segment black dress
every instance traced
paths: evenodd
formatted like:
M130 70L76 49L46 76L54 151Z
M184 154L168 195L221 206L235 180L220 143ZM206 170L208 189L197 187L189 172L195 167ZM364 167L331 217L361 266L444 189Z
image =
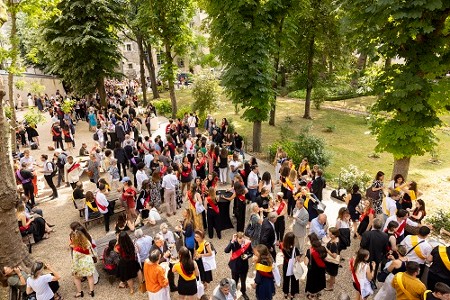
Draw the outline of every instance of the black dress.
M326 285L326 278L325 274L326 268L319 267L315 261L311 256L311 252L309 248L306 253L306 257L309 259L307 276L306 280L305 291L307 293L316 294L325 289Z
M349 211L351 218L352 221L358 221L360 216L359 212L355 211L358 206L361 200L362 196L360 193L355 193L357 194L351 194L351 198L348 203L347 207Z
M126 282L126 281L137 277L138 273L140 270L140 266L138 262L135 258L135 256L131 257L128 255L124 253L120 253L120 258L117 270L117 276L120 280L122 282Z
M286 294L290 294L294 296L299 293L299 280L296 280L295 275L287 276L286 275L289 262L293 255L296 257L301 255L299 249L295 248L295 249L283 249L282 251L284 259L283 260L283 293Z
M210 283L213 279L211 270L207 271L205 271L202 259L200 258L196 260L196 261L200 275L201 281L203 282ZM205 248L203 253L207 253L206 251L206 247L208 244L209 243L205 243ZM197 251L198 246L196 242L196 247L195 251Z
M332 263L328 262L325 262L326 266L326 272L331 276L337 276L338 272L339 265L337 264ZM339 243L332 243L330 240L325 247L333 253L335 253L339 254Z

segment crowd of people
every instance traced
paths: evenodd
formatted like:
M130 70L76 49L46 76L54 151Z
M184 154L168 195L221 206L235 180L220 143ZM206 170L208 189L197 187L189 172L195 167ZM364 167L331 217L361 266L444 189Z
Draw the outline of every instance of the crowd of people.
M22 235L33 234L36 241L48 238L52 231L52 224L48 224L35 206L37 193L37 171L42 173L52 193L49 197L58 198L58 188L64 183L73 188L73 200L85 200L84 215L85 221L103 216L106 234L110 232L110 219L116 209L113 201L108 201L108 194L117 192L125 212L119 215L114 228L115 236L101 254L97 252L96 242L80 222L71 223L70 245L72 252L72 272L77 298L84 296L82 280L86 279L91 297L95 296L96 260L102 260L102 269L132 294L136 292L135 280L140 290L148 292L149 299L170 299L172 293L178 293L178 299L210 299L237 299L238 287L244 299L270 300L276 294L276 286L280 286L285 299L299 299L302 278L307 299L319 299L324 293L336 291L339 282L350 279L341 274L346 249L356 242L358 250L353 258L347 257L357 300L373 296L377 299L450 299L450 247L440 246L432 247L427 240L432 228L422 222L427 212L416 183L398 175L385 187L384 172L378 172L371 186L364 192L355 184L344 198L345 206L340 209L336 220L329 220L325 211L323 191L326 186L323 171L319 165L310 166L307 157L297 167L281 148L275 153L275 179L269 171L261 172L256 157L245 159L243 138L236 132L231 132L225 117L219 123L209 115L202 125L195 113L187 114L182 118L169 121L164 133L156 136L151 131L151 120L157 113L152 105L143 109L138 106L134 84L121 91L116 89L117 82L107 82L108 105L104 108L80 99L71 113L61 113L62 98L56 98L49 111L52 116L53 157L42 154L38 164L26 148L16 161L15 173L23 200L17 208L17 217ZM9 283L28 293L36 292L37 300L59 299L58 289L46 283L58 282L60 276L47 264L48 275L40 275L46 264L34 266L31 276L14 267L6 267L2 270ZM215 239L221 239L223 230L228 229L223 203L232 207L231 213L236 219L234 233L224 249L214 248ZM217 254L229 253L229 277L221 279L218 286L210 288L217 265ZM90 142L85 141L75 154L75 125L81 120L86 120L93 135ZM161 222L163 213L169 217L176 216L178 223L174 226ZM154 236L145 235L145 226L159 226L160 231ZM95 185L95 189L84 191L83 176ZM246 285L248 275L253 278L251 292ZM277 252L282 256L282 267L276 264ZM426 281L422 276L426 268L428 275Z

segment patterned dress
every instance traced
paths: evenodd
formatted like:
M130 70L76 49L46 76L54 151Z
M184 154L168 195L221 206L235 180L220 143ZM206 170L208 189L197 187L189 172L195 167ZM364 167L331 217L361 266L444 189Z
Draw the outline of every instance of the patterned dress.
M161 183L159 182L154 182L152 179L150 182L150 198L153 203L155 207L155 208L159 209L159 208L161 204Z
M72 265L71 267L72 275L79 277L83 277L92 276L95 271L95 266L92 255L88 249L79 248L78 246L73 249Z

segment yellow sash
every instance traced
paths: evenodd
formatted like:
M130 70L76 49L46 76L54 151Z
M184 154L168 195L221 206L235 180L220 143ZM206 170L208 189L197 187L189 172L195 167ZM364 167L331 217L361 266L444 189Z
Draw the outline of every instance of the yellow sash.
M422 259L426 259L426 257L424 257L421 251L418 239L418 236L411 236L411 239L412 247L414 247L414 251L418 257Z
M199 242L199 246L196 251L200 254L204 252L205 248L205 241L204 241L200 243Z
M402 291L406 296L409 299L415 299L405 288L403 284L402 279L403 273L397 273L396 277L396 281L398 285Z
M438 247L439 255L440 257L447 269L450 271L450 262L449 258L447 254L447 251L445 246L440 246Z
M387 197L385 197L382 202L382 208L385 215L390 216L390 213L387 207Z
M256 270L259 271L268 273L272 272L272 266L262 265L264 264L257 263L255 267Z
M412 201L417 200L417 195L416 197L415 191L411 190L409 192L410 197Z
M285 188L290 189L288 190L292 191L294 190L294 186L292 182L287 178L286 177L285 185L284 183Z
M92 203L88 201L86 201L86 204L92 211L97 212L98 212L98 208L92 206Z
M304 202L304 206L307 210L308 209L309 201L310 200L309 195Z

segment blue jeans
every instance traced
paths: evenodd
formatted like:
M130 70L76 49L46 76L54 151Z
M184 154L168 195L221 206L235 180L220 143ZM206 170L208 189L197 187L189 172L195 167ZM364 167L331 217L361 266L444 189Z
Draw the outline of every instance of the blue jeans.
M256 201L257 191L259 190L255 189L248 189L248 191L249 197L252 203Z

